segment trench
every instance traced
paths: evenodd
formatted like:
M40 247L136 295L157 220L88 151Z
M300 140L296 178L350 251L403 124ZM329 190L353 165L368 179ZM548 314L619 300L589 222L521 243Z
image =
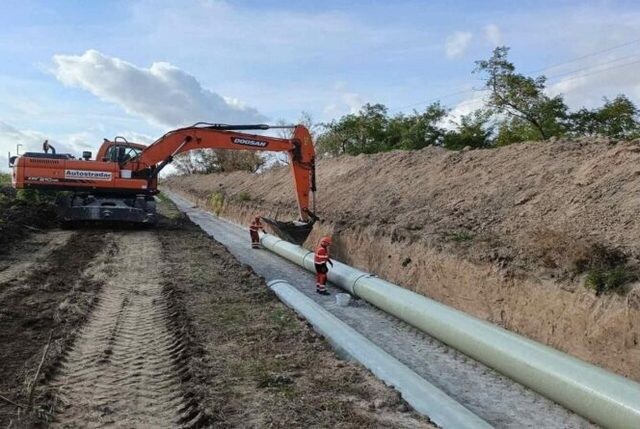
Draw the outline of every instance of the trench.
M250 265L256 273L268 280L283 279L296 286L299 290L438 388L482 418L497 427L538 428L588 428L597 427L583 418L512 380L504 376L390 315L358 299L349 307L340 307L335 304L335 294L342 291L334 286L328 286L333 296L323 297L316 294L314 276L302 268L265 250L250 250L247 230L195 207L188 201L175 194L167 193L190 219L216 240L224 245L241 262Z

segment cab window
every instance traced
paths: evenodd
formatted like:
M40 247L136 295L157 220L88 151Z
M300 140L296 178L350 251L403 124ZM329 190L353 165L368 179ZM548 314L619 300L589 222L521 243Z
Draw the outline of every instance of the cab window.
M108 161L122 163L132 159L140 155L142 149L134 148L135 147L118 146L114 145L109 147L106 153L106 158Z

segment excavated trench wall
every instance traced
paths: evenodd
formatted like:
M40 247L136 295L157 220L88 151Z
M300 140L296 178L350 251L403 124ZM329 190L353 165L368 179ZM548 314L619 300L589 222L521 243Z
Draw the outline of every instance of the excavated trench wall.
M553 142L522 145L518 148L452 153L436 149L324 160L319 165L319 212L322 218L305 244L310 249L324 233L334 236L333 254L337 259L466 312L640 382L640 287L632 282L623 293L596 294L584 286L584 275L561 276L562 263L587 241L622 249L635 262L634 250L640 242L638 227L629 222L637 205L640 170L631 164L640 160L636 144L613 145L602 142ZM296 211L288 170L280 168L257 176L243 173L172 178L163 184L203 207L237 223L246 224L257 214L286 220ZM592 183L591 190L575 182ZM599 175L598 166L608 171ZM541 245L539 235L547 237Z

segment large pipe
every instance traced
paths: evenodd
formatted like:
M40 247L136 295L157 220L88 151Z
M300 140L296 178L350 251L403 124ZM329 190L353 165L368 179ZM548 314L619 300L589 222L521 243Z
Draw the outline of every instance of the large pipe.
M434 422L444 428L476 429L491 428L492 426L418 375L413 371L336 317L284 280L273 280L267 283L283 302L302 316L343 355L362 364L383 381L395 387L406 401L418 412L429 417Z
M640 384L587 363L556 350L449 307L423 296L336 261L329 272L329 280L346 290L494 369L606 428L640 429ZM263 245L274 252L302 266L310 271L314 271L312 252L266 233L262 238Z

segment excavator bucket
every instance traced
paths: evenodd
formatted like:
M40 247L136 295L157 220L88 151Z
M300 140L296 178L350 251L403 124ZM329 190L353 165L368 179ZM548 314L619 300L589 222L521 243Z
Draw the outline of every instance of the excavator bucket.
M313 227L314 221L308 222L292 221L284 222L262 217L263 221L270 226L274 233L283 239L299 245L303 244L311 232Z

